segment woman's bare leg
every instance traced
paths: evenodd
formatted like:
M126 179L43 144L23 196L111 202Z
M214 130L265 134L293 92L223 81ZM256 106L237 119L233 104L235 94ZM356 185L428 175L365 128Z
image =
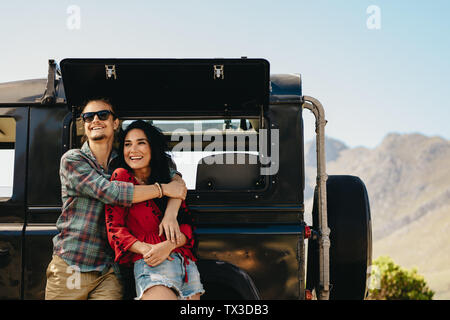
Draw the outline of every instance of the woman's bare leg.
M177 296L173 290L169 288L162 285L158 285L150 288L146 290L142 296L141 300L177 300Z
M200 293L199 293L197 294L196 294L192 296L187 298L187 300L200 300Z

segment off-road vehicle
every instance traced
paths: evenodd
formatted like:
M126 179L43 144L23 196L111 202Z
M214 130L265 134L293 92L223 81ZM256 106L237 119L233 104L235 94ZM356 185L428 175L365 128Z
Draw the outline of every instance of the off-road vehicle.
M136 118L151 121L163 131L173 151L173 157L189 189L186 200L195 217L196 253L199 259L198 265L206 292L202 299L333 299L363 299L367 291L368 269L371 263L371 220L367 192L360 178L349 176L327 176L325 167L324 130L326 122L323 108L319 101L302 93L301 79L298 74L270 74L268 60L242 57L237 59L64 59L59 64L49 59L48 78L4 83L0 84L0 279L0 299L43 299L46 282L46 269L52 255L52 239L57 232L55 223L61 212L60 157L70 148L80 148L83 130L79 116L80 107L92 97L107 97L114 105L123 127ZM305 184L303 111L314 113L316 121L317 177L311 227L304 222L304 194Z

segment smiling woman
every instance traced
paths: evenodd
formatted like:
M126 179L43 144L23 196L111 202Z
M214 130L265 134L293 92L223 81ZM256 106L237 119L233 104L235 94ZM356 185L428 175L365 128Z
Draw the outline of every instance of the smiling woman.
M125 161L131 169L135 172L136 178L144 180L150 175L150 169L149 164L151 160L151 150L149 142L143 130L137 129L132 129L125 138L124 145L124 157Z
M177 297L191 299L198 299L204 292L195 263L196 259L191 250L194 242L193 235L192 217L185 203L181 201L174 206L165 195L171 178L170 173L171 160L165 138L161 131L147 122L139 120L130 124L122 134L120 141L119 156L120 166L112 175L112 179L126 182L131 181L135 184L142 185L156 185L159 190L159 196L148 201L136 204L129 208L118 206L106 206L106 222L109 240L112 247L115 251L117 261L121 264L128 265L131 258L134 266L137 299L177 299ZM182 235L180 243L175 245L162 235L160 224L165 217L165 213L169 207L176 209L179 226Z

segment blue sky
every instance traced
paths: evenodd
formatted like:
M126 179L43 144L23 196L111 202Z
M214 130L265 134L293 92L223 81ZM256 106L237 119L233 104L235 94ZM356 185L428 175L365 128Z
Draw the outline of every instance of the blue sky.
M376 147L389 132L408 133L416 132L450 139L450 61L450 1L363 0L275 1L258 0L202 1L81 1L66 1L4 1L0 3L0 82L46 77L47 61L50 57L59 61L67 57L206 57L241 57L265 58L271 62L271 73L298 73L302 74L304 94L316 97L324 104L327 121L326 134L353 146ZM380 9L380 30L370 30L366 23L371 16L366 10L372 4ZM80 9L80 29L71 29L66 25L72 14L66 11L73 4ZM306 132L307 138L312 136L313 130L311 125ZM305 115L306 122L312 123L312 116Z

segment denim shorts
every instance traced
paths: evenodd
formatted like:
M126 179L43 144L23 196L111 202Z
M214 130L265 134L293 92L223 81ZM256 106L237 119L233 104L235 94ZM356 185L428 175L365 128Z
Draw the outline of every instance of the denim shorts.
M171 253L170 256L175 259L171 261L167 260L154 267L150 267L142 258L134 263L134 273L137 297L134 299L140 300L144 292L151 287L158 285L162 285L172 289L177 293L179 299L185 299L199 293L203 294L205 291L201 282L199 273L195 262L188 260L189 264L186 265L186 270L185 272L184 257L178 253ZM188 282L184 281L187 272Z

